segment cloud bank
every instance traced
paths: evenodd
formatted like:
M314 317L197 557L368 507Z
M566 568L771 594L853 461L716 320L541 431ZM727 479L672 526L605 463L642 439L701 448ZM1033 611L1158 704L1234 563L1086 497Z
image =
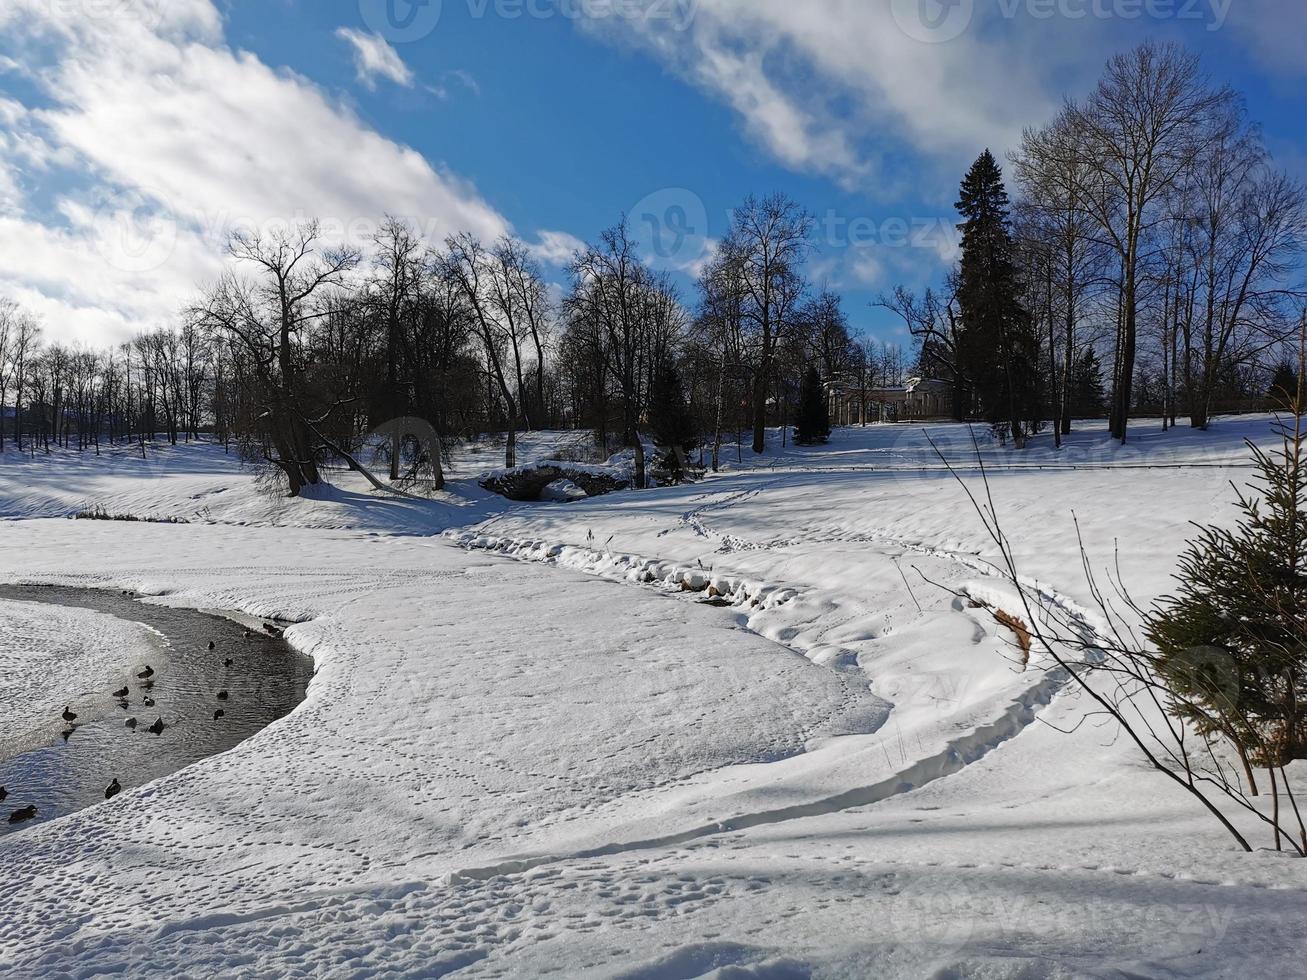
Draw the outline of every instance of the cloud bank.
M210 0L117 0L98 18L87 13L99 7L44 0L8 0L0 10L0 121L0 290L42 315L51 337L101 343L125 341L134 332L171 321L200 283L221 273L226 233L238 227L275 227L315 216L338 239L364 239L384 213L409 218L433 240L460 229L491 238L511 231L510 223L469 184L408 147L380 135L314 82L226 45L222 17ZM3 94L5 77L21 82L12 88L36 95Z

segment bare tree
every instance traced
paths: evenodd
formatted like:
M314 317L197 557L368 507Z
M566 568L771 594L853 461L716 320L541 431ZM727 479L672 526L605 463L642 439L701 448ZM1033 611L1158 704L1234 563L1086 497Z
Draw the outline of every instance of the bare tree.
M406 399L402 398L400 371L402 348L402 320L406 307L412 304L418 285L422 245L413 229L403 221L388 214L373 239L372 275L369 284L378 298L383 321L385 370L380 409L386 418L379 420L387 423L406 414ZM392 482L399 479L402 434L397 426L392 426L389 453L390 478Z
M1072 176L1077 200L1093 218L1101 239L1116 255L1121 270L1120 319L1114 360L1111 430L1115 438L1125 441L1132 404L1132 389L1138 346L1138 325L1142 265L1148 249L1150 233L1163 217L1166 197L1176 183L1188 175L1202 149L1212 115L1231 103L1235 95L1227 88L1213 89L1201 73L1198 58L1177 45L1148 42L1129 52L1111 58L1095 92L1083 103L1068 103L1065 112L1067 130L1075 137L1063 162L1063 172Z
M15 389L14 412L15 445L18 450L22 451L23 396L29 380L32 359L41 343L41 327L34 317L25 314L20 316L13 328L10 340L10 357L13 368L14 385Z
M14 352L18 330L18 321L21 313L16 302L6 298L0 298L0 453L5 449L5 410L9 388L13 380L16 367Z
M712 399L714 408L711 468L715 472L719 471L728 392L735 393L735 389L744 377L744 321L743 306L746 298L743 263L733 255L720 253L706 267L699 280L700 307L697 322L698 330L713 358L716 376ZM733 401L738 406L741 400L737 395Z
M1023 228L1038 230L1047 276L1044 309L1048 322L1052 379L1054 391L1054 422L1063 436L1072 433L1070 391L1076 356L1080 353L1079 324L1084 313L1083 302L1088 291L1102 283L1103 248L1095 236L1095 226L1087 205L1084 188L1091 184L1090 159L1081 146L1071 112L1063 112L1053 123L1041 129L1028 129L1014 160L1017 179L1022 192L1021 209L1027 219ZM1061 313L1060 339L1052 336L1054 313ZM1061 385L1057 383L1058 368L1056 347L1060 347Z
M922 297L901 286L897 287L892 294L882 294L875 304L898 315L921 346L920 365L930 376L949 381L953 384L953 416L960 421L969 415L971 380L958 350L959 326L956 302L956 276L949 276L947 294L927 289Z
M824 289L802 307L798 318L802 328L803 340L812 358L820 364L825 380L836 380L848 370L854 356L854 346L850 334L847 316L844 312L842 298L830 289Z
M648 399L653 366L657 364L657 349L681 324L680 308L669 280L654 276L639 257L636 243L630 237L626 218L602 234L599 244L588 247L576 257L571 270L573 282L566 306L573 323L591 335L597 350L601 351L607 377L613 381L621 407L623 444L634 450L636 488L646 487L646 462L639 424Z
M545 383L545 350L549 337L551 311L547 288L538 264L524 244L506 235L495 246L493 252L496 262L495 289L496 304L507 321L515 359L519 397L523 404L524 418L529 428L543 425L546 412ZM533 347L535 392L528 409L523 375L521 346L528 336Z
M238 343L257 382L250 450L284 473L292 497L320 481L318 455L325 442L318 426L340 406L336 403L314 405L304 378L306 366L302 349L305 330L326 312L315 300L334 287L340 287L361 259L358 250L348 247L328 247L321 242L318 222L312 220L296 227L265 234L238 232L229 240L228 251L235 259L256 269L256 280L250 283L230 274L222 278L193 312L197 323L220 332Z
M497 388L505 403L508 427L504 464L510 468L516 466L516 440L518 420L520 416L517 393L520 389L514 387L505 371L504 346L512 343L512 324L504 322L496 278L498 260L471 234L463 233L446 240L446 272L457 285L472 312L472 319L483 350L488 378Z
M1192 367L1188 397L1192 426L1206 429L1221 374L1231 364L1246 361L1292 334L1292 316L1286 316L1286 302L1296 297L1285 285L1302 250L1307 221L1302 187L1270 167L1258 133L1245 120L1242 107L1231 104L1214 122L1192 169L1189 219L1198 321L1185 317L1186 360Z
M741 309L747 354L753 367L753 452L764 453L768 398L778 352L787 332L793 328L806 287L800 271L810 245L812 218L793 199L777 194L761 199L750 196L733 213L731 229L721 246L722 253L738 264L744 300Z

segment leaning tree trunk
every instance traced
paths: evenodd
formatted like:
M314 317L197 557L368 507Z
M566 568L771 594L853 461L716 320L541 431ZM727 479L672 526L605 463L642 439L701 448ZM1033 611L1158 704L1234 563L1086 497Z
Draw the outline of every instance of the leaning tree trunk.
M320 484L320 475L314 457L310 436L306 425L288 407L283 410L282 418L277 424L277 432L274 438L274 447L278 455L277 464L288 478L290 496L299 496L305 487Z

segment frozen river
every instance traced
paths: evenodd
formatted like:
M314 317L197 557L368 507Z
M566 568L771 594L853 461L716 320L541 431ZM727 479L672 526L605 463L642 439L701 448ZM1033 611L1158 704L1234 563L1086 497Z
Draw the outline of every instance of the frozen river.
M52 701L67 705L77 717L71 724L63 721L63 706L38 718L27 712L10 712L0 727L0 782L9 796L0 806L0 816L28 806L37 806L37 820L14 825L0 820L0 835L12 833L104 801L106 789L115 778L123 789L141 785L228 750L292 710L303 700L314 665L283 641L217 615L147 604L119 592L58 588L2 586L0 599L14 615L0 618L0 631L10 632L6 645L32 650L27 682L40 689L52 620L57 623L60 645L92 645L108 636L119 639L107 651L117 663L97 662L90 675L97 679L99 690L56 690ZM149 730L160 720L164 727L158 735ZM149 678L138 677L148 667L154 671ZM55 675L49 683L57 685L66 678ZM122 628L138 623L146 629Z

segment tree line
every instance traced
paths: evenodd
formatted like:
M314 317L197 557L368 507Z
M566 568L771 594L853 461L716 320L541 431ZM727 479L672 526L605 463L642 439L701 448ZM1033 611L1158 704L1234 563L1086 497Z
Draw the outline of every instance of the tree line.
M222 419L220 402L214 396L223 389L220 376L215 388L211 340L192 324L142 333L128 343L106 350L44 342L40 320L11 300L0 298L0 449L49 452L52 447L94 449L103 443L165 439L174 444L213 430L215 418Z
M967 174L958 207L962 217L962 259L943 286L919 296L901 287L880 302L900 315L920 341L931 371L956 383L955 416L986 418L1018 444L1050 422L1058 445L1086 400L1095 401L1100 362L1106 365L1105 404L1113 437L1125 441L1132 416L1147 411L1173 426L1183 414L1201 430L1219 408L1246 407L1267 397L1269 371L1292 372L1289 353L1304 301L1299 276L1307 221L1303 187L1273 165L1260 131L1237 92L1210 82L1195 55L1175 44L1148 43L1111 59L1095 89L1082 99L1068 99L1055 120L1027 131L1011 159L1017 195L1010 203L998 161L986 150Z
M811 247L812 218L784 195L747 199L734 212L732 228L698 282L696 303L686 303L671 278L645 263L625 217L571 257L562 290L551 286L531 248L508 236L488 244L465 232L432 247L405 221L388 217L364 249L324 241L315 221L229 238L229 270L202 291L173 327L151 331L110 350L42 343L40 324L11 302L0 308L0 438L29 451L165 440L174 444L206 434L279 472L292 495L319 482L323 465L342 461L372 476L378 454L393 484L419 478L441 485L443 453L454 440L506 432L505 466L516 465L516 433L543 428L588 427L605 450L631 449L640 487L654 465L680 473L696 448L703 466L719 467L727 443L765 450L766 430L792 418L804 370L815 364L823 379L852 378L865 390L902 381L906 367L902 350L853 334L838 294L811 286L803 273ZM646 461L642 433L653 435L660 459Z

